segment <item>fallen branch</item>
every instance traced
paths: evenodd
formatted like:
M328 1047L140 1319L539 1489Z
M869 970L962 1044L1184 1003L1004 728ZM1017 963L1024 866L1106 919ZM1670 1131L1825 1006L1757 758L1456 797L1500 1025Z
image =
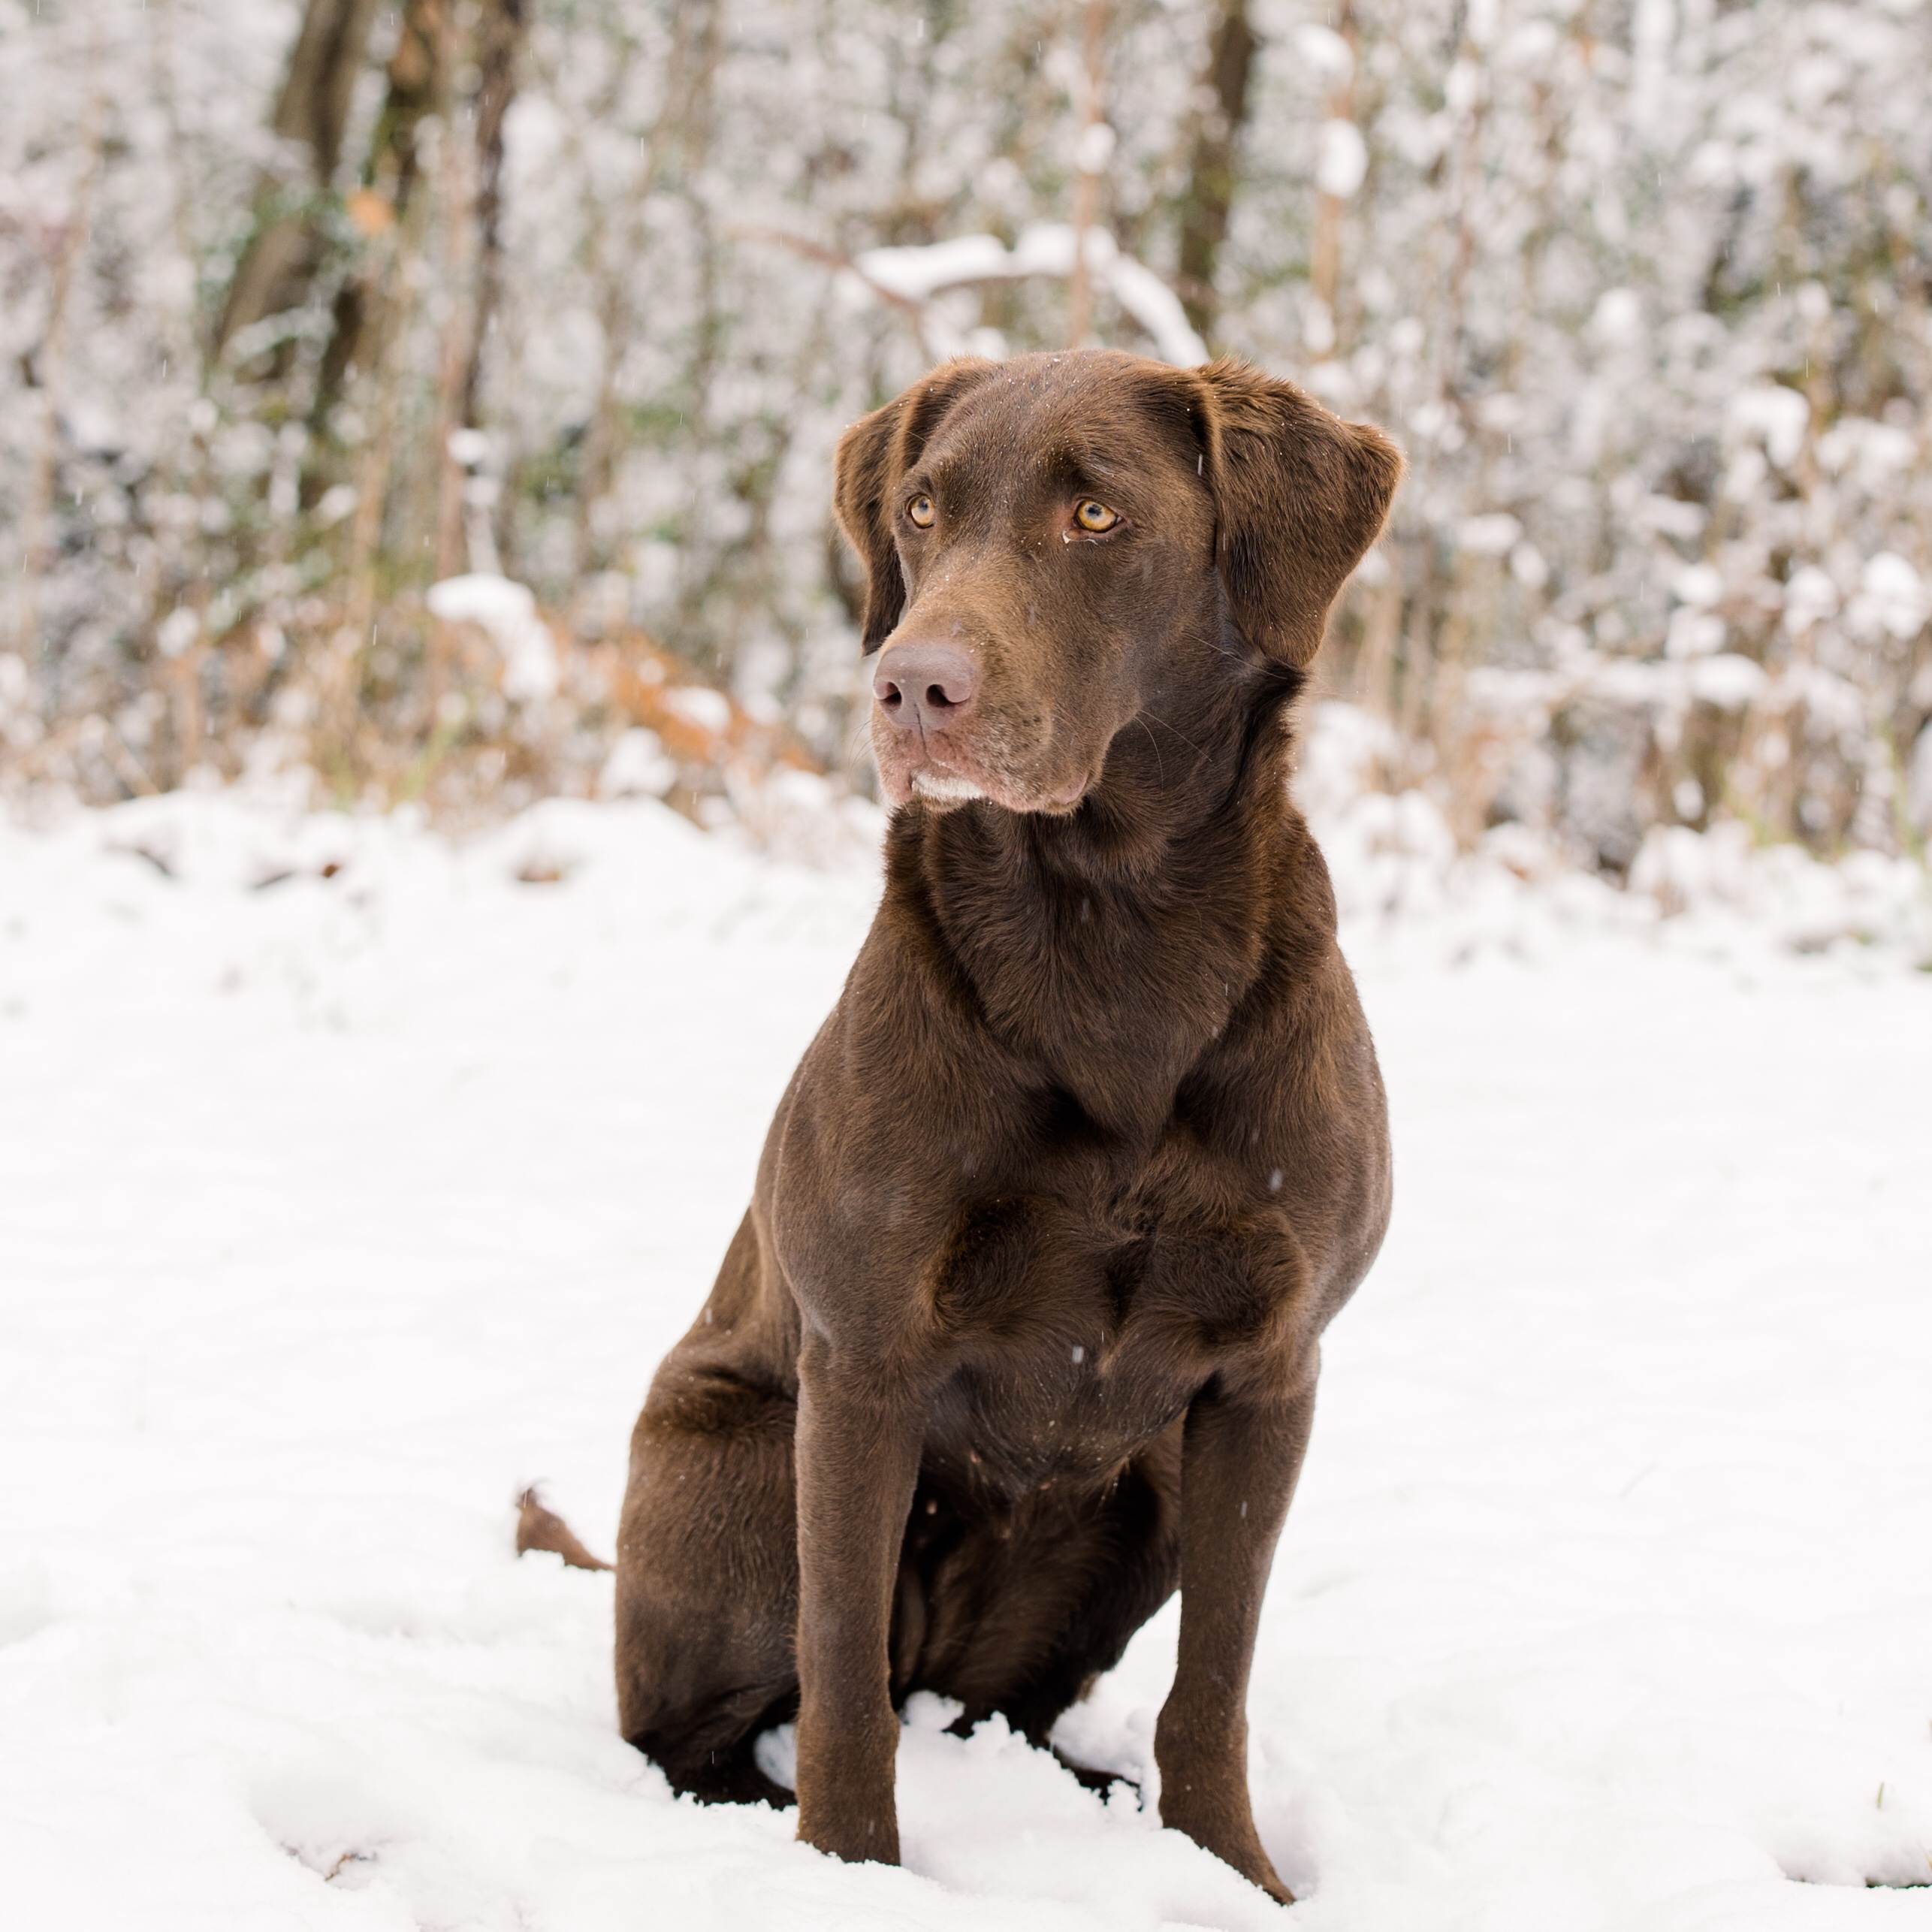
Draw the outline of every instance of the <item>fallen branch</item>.
M614 1566L592 1554L560 1517L544 1506L534 1486L522 1491L516 1499L518 1516L515 1545L518 1556L534 1550L557 1554L566 1566L587 1571L608 1571Z

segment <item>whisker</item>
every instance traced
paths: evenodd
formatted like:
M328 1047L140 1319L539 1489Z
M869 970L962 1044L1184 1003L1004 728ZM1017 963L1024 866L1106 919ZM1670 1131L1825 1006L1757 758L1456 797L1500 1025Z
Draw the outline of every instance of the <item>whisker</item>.
M1140 724L1149 740L1150 747L1155 750L1157 762L1158 782L1164 788L1164 763L1159 751L1158 741L1155 738L1144 714L1137 717L1136 721Z
M1179 738L1194 751L1197 759L1203 758L1206 755L1199 746L1169 721L1156 717L1152 721L1161 724Z

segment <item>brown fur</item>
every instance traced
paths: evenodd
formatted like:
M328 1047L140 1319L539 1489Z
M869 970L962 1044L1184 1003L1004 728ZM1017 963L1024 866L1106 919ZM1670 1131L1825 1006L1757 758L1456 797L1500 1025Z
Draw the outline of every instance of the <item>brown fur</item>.
M797 1711L799 1836L847 1858L896 1859L894 1703L921 1688L959 1700L966 1725L998 1710L1037 1742L1178 1585L1183 1597L1179 1668L1155 1734L1163 1816L1279 1899L1288 1895L1254 1831L1246 1783L1245 1689L1261 1595L1310 1429L1321 1330L1367 1270L1387 1224L1390 1176L1382 1091L1368 1032L1339 950L1326 868L1287 794L1291 704L1339 585L1382 526L1401 460L1375 430L1342 424L1294 388L1228 362L1194 372L1095 352L946 365L849 431L838 451L838 509L869 572L864 638L883 678L915 648L969 660L977 695L916 729L874 716L891 820L884 899L839 1002L798 1069L768 1134L752 1203L699 1320L659 1369L635 1435L618 1551L617 1668L623 1730L681 1789L710 1799L783 1798L751 1755L759 1730ZM1074 519L1089 497L1125 520L1095 534ZM916 529L907 506L923 494L935 516Z

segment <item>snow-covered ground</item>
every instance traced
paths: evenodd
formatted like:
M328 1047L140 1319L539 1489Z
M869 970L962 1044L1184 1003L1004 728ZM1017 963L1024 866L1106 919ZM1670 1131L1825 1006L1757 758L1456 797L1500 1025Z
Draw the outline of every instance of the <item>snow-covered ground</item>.
M533 1478L593 1547L611 1547L629 1426L654 1363L695 1309L744 1199L768 1111L840 980L870 910L869 877L792 871L696 832L654 804L548 808L460 853L406 823L285 818L187 795L0 840L0 1855L8 1924L39 1928L649 1928L1269 1927L1279 1912L1117 1789L1105 1803L994 1725L955 1740L936 1706L910 1712L900 1759L907 1868L842 1867L792 1843L788 1816L679 1802L614 1732L608 1579L510 1554L512 1494ZM1257 1817L1309 1932L1932 1927L1932 979L1848 944L1800 960L1731 923L1659 922L1580 885L1517 888L1499 870L1351 934L1396 1115L1399 1208L1384 1260L1332 1333L1315 1447L1275 1568L1251 1698ZM1170 1607L1067 1727L1076 1753L1142 1776L1174 1641ZM1434 835L1366 820L1337 830L1345 903L1360 913L1405 901L1403 851Z

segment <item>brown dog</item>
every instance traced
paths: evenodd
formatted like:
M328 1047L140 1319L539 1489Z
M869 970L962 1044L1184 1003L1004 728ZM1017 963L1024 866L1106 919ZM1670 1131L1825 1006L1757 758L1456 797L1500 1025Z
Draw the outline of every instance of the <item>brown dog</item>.
M757 1733L796 1711L799 1836L847 1859L896 1860L894 1702L923 1687L960 1701L963 1728L998 1710L1037 1743L1178 1584L1183 1595L1179 1667L1155 1734L1162 1816L1280 1900L1288 1897L1254 1829L1246 1781L1245 1689L1264 1584L1309 1432L1321 1332L1376 1254L1390 1203L1384 1100L1368 1031L1339 952L1327 871L1287 792L1291 706L1339 587L1383 524L1401 460L1384 437L1237 364L1191 371L1097 352L947 364L850 430L838 452L838 511L870 575L863 642L877 651L872 731L892 817L884 900L836 1007L795 1072L767 1139L754 1197L699 1319L658 1370L634 1436L617 1561L617 1674L624 1734L701 1798L783 1798L753 1758Z

